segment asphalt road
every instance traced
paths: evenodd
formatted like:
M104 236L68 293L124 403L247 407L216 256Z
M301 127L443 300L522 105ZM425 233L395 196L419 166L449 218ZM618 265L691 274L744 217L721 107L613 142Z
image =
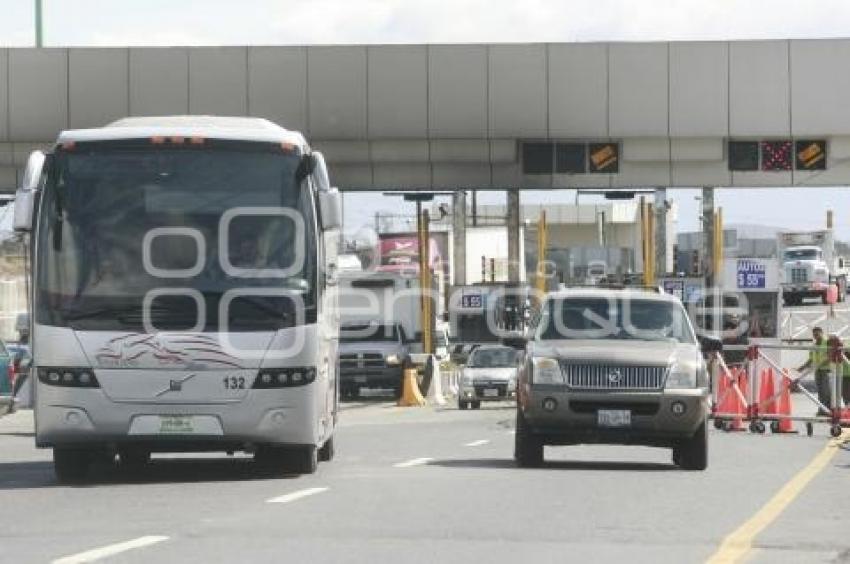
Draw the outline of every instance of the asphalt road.
M513 409L505 404L474 411L433 408L401 409L385 402L346 404L337 438L337 457L312 476L274 479L258 476L248 459L157 457L144 476L123 473L115 468L98 468L92 485L73 487L56 485L48 451L34 449L29 411L0 419L0 562L48 562L77 555L100 556L119 550L109 562L476 562L701 562L714 555L726 537L759 512L784 485L801 485L795 475L824 453L827 428L818 426L815 437L712 433L710 467L706 472L684 472L671 465L669 451L644 448L588 446L546 448L547 465L541 469L517 469L512 462ZM827 462L790 505L774 512L746 555L753 562L850 562L850 445L833 447Z

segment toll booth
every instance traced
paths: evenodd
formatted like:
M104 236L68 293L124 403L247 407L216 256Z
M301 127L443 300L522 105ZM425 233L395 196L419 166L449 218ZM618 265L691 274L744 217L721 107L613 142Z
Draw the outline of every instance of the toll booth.
M453 338L456 343L468 345L497 342L507 333L517 333L523 331L528 315L529 303L528 286L524 284L498 283L482 283L455 287L449 304L449 317Z
M740 306L745 309L747 341L751 344L779 344L781 339L781 324L783 303L781 297L781 274L779 261L775 258L756 258L739 257L723 259L723 292L732 294L736 293L741 297ZM774 362L781 363L778 350L765 350L767 356L775 356Z

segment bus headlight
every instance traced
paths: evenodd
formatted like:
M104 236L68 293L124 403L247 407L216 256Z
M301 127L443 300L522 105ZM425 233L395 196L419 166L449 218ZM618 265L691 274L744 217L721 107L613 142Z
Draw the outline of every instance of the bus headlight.
M266 368L261 370L256 377L252 386L253 389L274 389L303 386L314 382L316 377L316 369L313 367L284 367L280 368Z
M53 386L85 388L100 388L99 384L92 370L88 368L48 367L40 367L38 370L38 378L41 383Z
M387 365L394 366L401 364L401 358L396 354L391 354L386 357L386 361Z
M532 384L557 385L565 384L565 379L562 371L556 359L543 357L533 359L533 363Z

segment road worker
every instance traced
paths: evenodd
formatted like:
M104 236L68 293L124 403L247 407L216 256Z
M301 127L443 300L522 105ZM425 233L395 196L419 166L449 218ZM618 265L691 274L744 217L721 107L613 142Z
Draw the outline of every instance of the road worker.
M827 346L827 341L824 337L823 329L820 327L814 327L812 331L813 341L813 349L809 351L809 355L808 360L797 370L801 372L807 369L811 369L814 371L817 394L820 402L826 407L830 408L830 400L832 396L829 382L831 369L829 361ZM819 415L826 415L828 414L819 409Z

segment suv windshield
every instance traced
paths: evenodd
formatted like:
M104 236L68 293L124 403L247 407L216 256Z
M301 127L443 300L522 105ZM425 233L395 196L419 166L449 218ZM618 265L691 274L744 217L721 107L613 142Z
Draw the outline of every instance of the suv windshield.
M474 351L471 355L467 366L473 368L489 368L512 367L516 365L516 350L507 348L481 349Z
M400 340L400 334L398 326L388 324L384 325L376 324L354 324L341 327L340 332L340 341L345 343L360 342L372 342L379 341L396 342Z
M143 305L153 327L164 330L183 330L202 325L204 330L272 330L310 321L315 317L316 245L313 201L308 184L296 179L300 156L272 144L207 140L204 144L180 146L153 145L147 140L78 144L71 150L58 150L41 201L37 239L39 248L36 287L38 323L90 330L143 330Z
M784 255L785 257L785 261L804 260L817 260L819 257L819 251L815 249L795 249L791 250L787 250Z
M669 301L614 297L609 299L599 298L556 298L548 300L536 329L536 338L540 340L585 339L611 339L657 341L671 341L691 344L695 342L693 331L680 304Z

